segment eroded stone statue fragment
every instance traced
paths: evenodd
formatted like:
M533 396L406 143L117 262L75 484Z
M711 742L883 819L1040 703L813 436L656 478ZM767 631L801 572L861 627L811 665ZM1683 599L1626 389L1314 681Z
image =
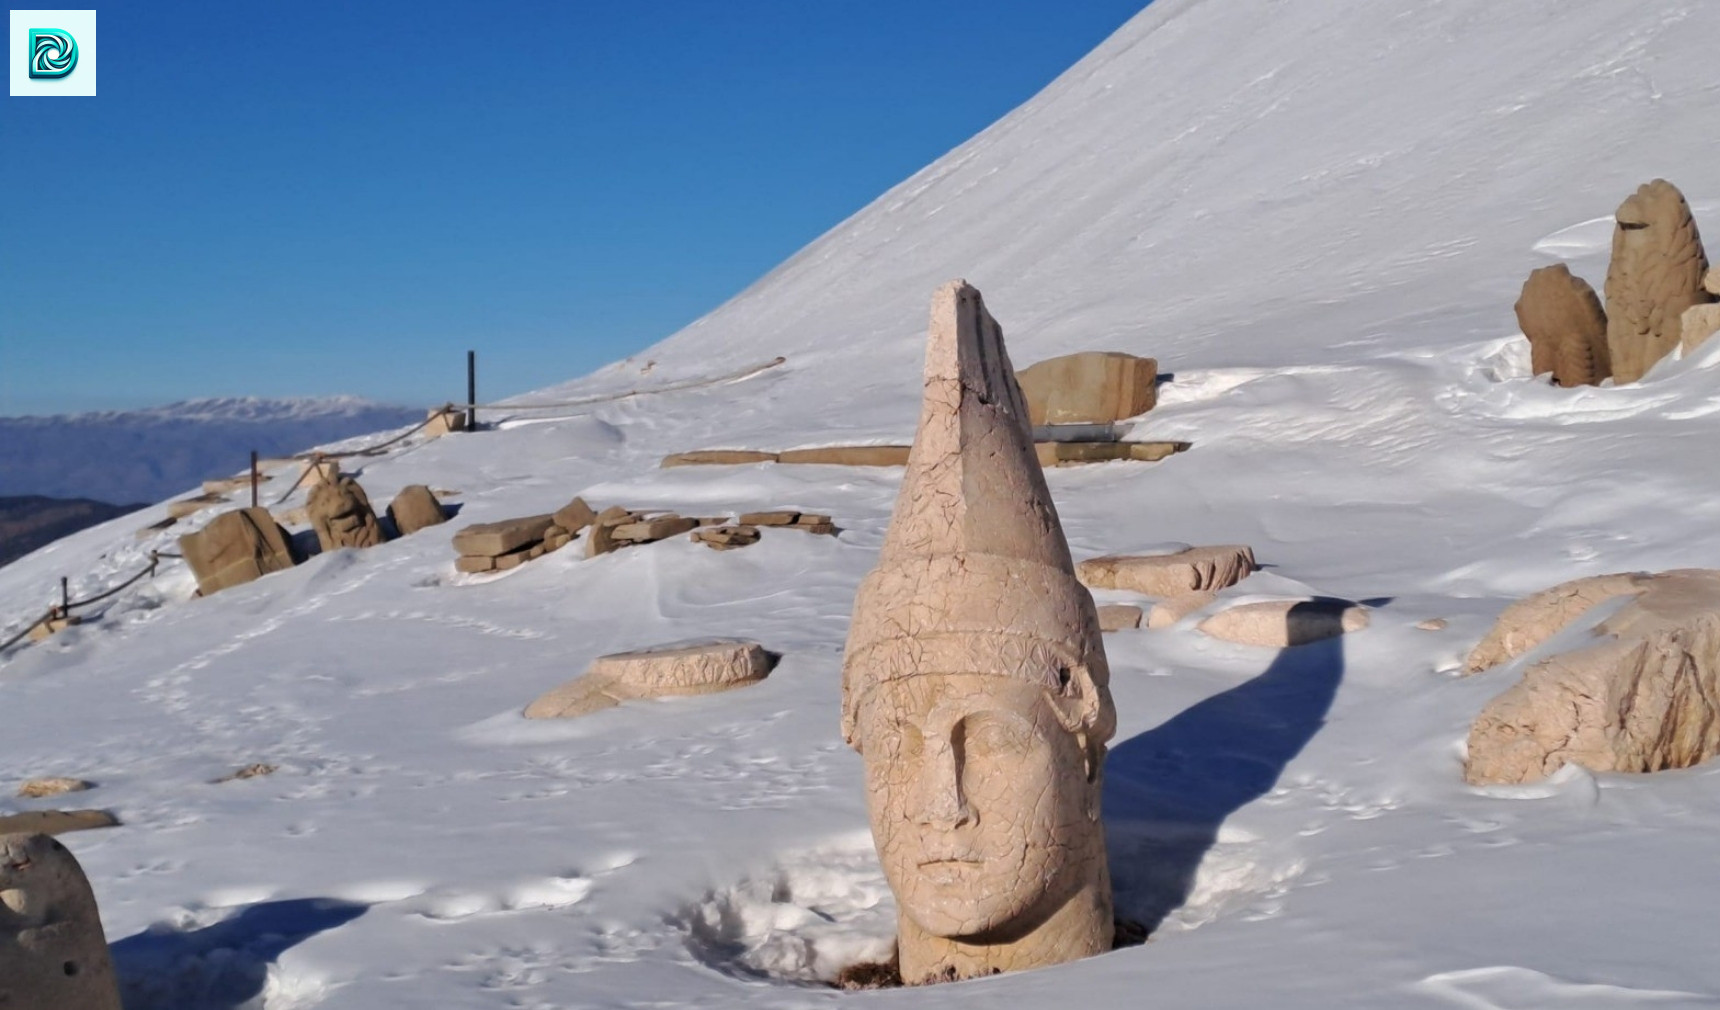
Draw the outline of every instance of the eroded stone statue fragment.
M1540 780L1568 762L1595 771L1646 772L1692 766L1720 753L1720 571L1682 570L1650 576L1623 576L1636 581L1637 593L1596 627L1593 644L1541 660L1526 671L1521 681L1488 703L1471 726L1465 776L1474 784L1519 783Z
M307 506L307 513L322 550L326 552L340 548L366 548L383 543L385 537L366 493L352 476L342 475L332 481L320 483L310 491Z
M1191 547L1173 554L1157 555L1109 555L1080 562L1076 570L1080 581L1091 588L1128 590L1162 598L1170 598L1190 593L1219 590L1240 582L1258 568L1251 549L1244 545Z
M0 1007L21 1010L121 1010L117 986L94 895L78 862L62 844L45 834L0 834Z
M1613 374L1607 340L1607 318L1598 297L1588 283L1572 274L1563 263L1532 271L1514 308L1519 325L1530 342L1533 372L1537 375L1551 373L1557 386L1594 385Z
M1034 968L1108 951L1115 928L1100 809L1101 766L1116 722L1094 601L1079 582L1031 440L1028 412L996 324L975 289L958 280L940 288L933 301L920 424L878 566L863 581L856 598L843 672L843 735L865 760L872 834L888 881L897 898L900 970L909 984Z
M1709 266L1691 211L1679 189L1660 178L1641 187L1617 209L1610 267L1605 284L1608 346L1615 382L1634 382L1681 342L1683 313L1689 306L1712 300L1701 284Z
M441 504L428 486L420 484L404 487L388 506L387 512L400 536L406 536L425 528L446 522L447 516Z
M251 581L265 574L291 568L296 562L288 537L266 508L257 507L234 510L218 516L200 531L179 537L180 550L196 576L201 594L207 596L223 589Z
M1087 351L1044 360L1020 371L1018 378L1033 425L1106 422L1130 418L1151 410L1156 404L1157 360L1119 352Z
M620 704L622 700L713 693L753 684L767 677L779 657L755 642L725 639L663 646L597 657L583 676L558 687L535 700L523 713L528 718L571 718Z

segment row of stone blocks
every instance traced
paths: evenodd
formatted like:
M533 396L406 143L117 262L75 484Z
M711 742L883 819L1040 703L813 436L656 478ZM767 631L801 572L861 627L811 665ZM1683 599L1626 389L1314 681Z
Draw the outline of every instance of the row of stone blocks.
M1720 328L1720 305L1713 302L1720 293L1720 274L1711 271L1691 210L1681 192L1667 180L1657 179L1642 186L1617 209L1603 307L1593 288L1561 263L1532 271L1514 308L1520 326L1530 343L1534 374L1550 374L1560 386L1593 385L1610 377L1617 383L1634 382L1676 347L1688 355Z
M265 507L248 507L223 513L198 532L179 537L180 550L198 579L199 593L204 596L292 567L303 560L286 531ZM345 547L362 548L384 543L386 536L363 488L351 476L340 476L313 486L305 511L323 552ZM432 491L422 484L403 488L386 510L398 534L403 536L446 521L446 514Z

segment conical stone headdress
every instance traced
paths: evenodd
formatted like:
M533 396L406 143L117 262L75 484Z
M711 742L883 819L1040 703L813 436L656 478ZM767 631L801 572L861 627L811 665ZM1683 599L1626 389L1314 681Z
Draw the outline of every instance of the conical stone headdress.
M856 598L843 669L843 736L854 745L858 710L867 693L879 683L926 674L977 673L1023 680L1059 693L1069 688L1074 669L1083 668L1093 689L1082 727L1089 740L1101 744L1114 731L1115 715L1108 690L1108 672L1092 597L1075 577L1072 560L1034 448L1028 411L1004 346L1001 329L986 310L979 291L960 279L941 286L933 300L919 425L878 565L862 582Z

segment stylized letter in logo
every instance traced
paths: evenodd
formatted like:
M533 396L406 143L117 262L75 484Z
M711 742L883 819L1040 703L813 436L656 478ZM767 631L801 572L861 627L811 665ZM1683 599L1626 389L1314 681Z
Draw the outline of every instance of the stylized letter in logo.
M77 64L78 51L75 39L69 32L59 29L31 29L28 33L30 51L29 64L29 77L39 79L63 78L70 74Z

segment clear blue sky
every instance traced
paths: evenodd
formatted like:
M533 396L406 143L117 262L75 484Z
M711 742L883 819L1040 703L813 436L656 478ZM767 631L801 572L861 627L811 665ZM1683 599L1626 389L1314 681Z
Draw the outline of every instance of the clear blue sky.
M130 407L201 396L355 394L386 401L423 404L463 396L464 350L479 350L482 396L511 394L574 377L642 348L702 315L882 192L1026 100L1137 12L1146 0L573 0L552 4L236 2L99 5L99 96L93 99L0 99L0 415Z

